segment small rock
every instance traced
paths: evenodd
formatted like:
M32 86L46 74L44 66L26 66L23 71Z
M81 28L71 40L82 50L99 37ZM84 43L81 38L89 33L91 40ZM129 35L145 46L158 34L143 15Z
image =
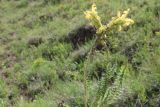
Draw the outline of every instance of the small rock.
M36 37L38 38L34 37L32 38L31 38L28 40L27 45L30 47L34 46L37 47L42 43L44 42L42 38L40 37Z
M75 47L75 49L84 44L86 44L84 43L92 39L96 33L96 31L95 27L91 26L83 26L79 28L70 32L67 36L64 41L67 42L71 42L73 47L74 49Z

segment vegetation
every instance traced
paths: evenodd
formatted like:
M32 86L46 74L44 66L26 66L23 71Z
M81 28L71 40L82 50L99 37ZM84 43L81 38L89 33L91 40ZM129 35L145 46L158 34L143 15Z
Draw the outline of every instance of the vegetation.
M157 0L76 0L0 0L0 107L160 107L160 101L160 35L160 2ZM92 6L91 10L88 9Z

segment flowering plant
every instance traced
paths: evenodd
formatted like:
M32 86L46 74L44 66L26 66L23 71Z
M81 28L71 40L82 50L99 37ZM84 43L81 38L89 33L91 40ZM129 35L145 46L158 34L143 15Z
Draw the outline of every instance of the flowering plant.
M119 11L118 10L117 16L111 18L113 19L106 25L103 25L101 21L101 17L98 15L97 8L95 4L93 4L91 10L88 10L84 12L85 16L86 19L89 20L91 25L95 26L97 35L97 43L104 46L106 43L105 38L107 37L107 33L112 32L110 31L119 32L123 30L123 28L124 28L135 23L134 22L132 19L128 18L127 17L129 13L130 9L127 10L122 12L122 13Z

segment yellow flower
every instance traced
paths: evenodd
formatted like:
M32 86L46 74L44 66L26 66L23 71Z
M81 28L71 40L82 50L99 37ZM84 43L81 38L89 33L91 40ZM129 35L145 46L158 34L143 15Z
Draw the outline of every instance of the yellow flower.
M121 16L122 18L126 18L129 13L130 9L127 9L126 12L125 10Z
M85 16L86 19L90 21L92 25L93 25L98 29L102 26L101 19L99 15L98 17L97 8L95 4L93 4L92 7L92 9L84 12Z
M112 17L112 20L107 24L107 28L110 29L111 29L115 26L117 26L117 31L121 31L122 30L122 26L125 27L126 27L133 24L135 22L131 19L127 18L127 17L129 13L130 9L129 9L125 11L121 14L120 10L119 12L118 10L117 15L116 17Z
M91 16L89 12L90 11L86 11L85 13L84 11L85 17L86 19L91 20Z
M102 26L97 30L97 34L101 34L105 32L106 30L106 26L102 25L104 26Z
M124 25L122 26L126 27L132 24L134 24L134 21L132 19L126 18L125 21Z
M118 11L117 14L117 16L111 18L113 19L106 25L103 25L101 21L101 17L99 15L98 17L97 8L95 4L93 4L91 10L86 11L84 12L85 16L86 19L89 20L92 25L95 26L95 27L97 31L96 33L99 34L96 36L98 36L100 44L105 44L105 40L103 39L105 39L107 34L109 34L109 32L117 31L118 32L122 31L123 28L128 26L134 24L134 21L132 19L128 18L127 17L129 13L130 9L126 9L128 10L122 12Z

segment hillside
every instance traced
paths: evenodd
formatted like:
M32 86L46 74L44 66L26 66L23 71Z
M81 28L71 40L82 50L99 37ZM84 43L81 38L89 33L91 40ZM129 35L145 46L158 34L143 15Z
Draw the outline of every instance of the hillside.
M160 0L0 0L0 107L88 107L160 107ZM116 16L118 11L124 11L130 8L129 16L128 17L134 20L134 24L125 28L120 32L110 32L107 36L106 43L103 47L93 47L98 35L95 26L91 26L89 22L85 18L84 12L90 9L93 3L96 4L98 13L104 25L111 21L112 17Z

